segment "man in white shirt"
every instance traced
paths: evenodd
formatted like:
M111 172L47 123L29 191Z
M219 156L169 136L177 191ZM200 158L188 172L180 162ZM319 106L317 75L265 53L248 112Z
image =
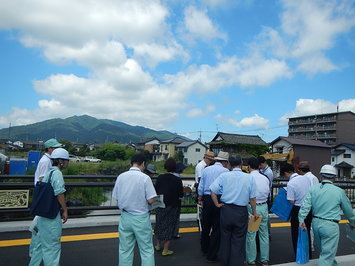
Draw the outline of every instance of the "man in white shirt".
M269 180L265 175L259 173L259 165L258 161L255 157L251 157L248 161L249 168L250 174L254 177L256 186L256 211L262 218L258 231L260 250L260 260L263 265L267 265L269 260L269 245L268 222L268 217L269 219L267 202L270 191ZM254 265L257 257L257 253L256 238L257 232L253 231L247 231L246 252L246 259L248 264ZM249 204L248 209L249 216L252 215L252 210Z
M297 251L298 231L299 224L298 215L299 211L306 196L312 184L310 179L304 176L300 175L294 176L294 167L288 164L283 167L281 171L284 175L289 177L293 175L294 177L289 181L287 185L287 199L290 203L294 205L291 211L291 233L293 245L295 256ZM309 254L310 260L312 255L310 231L312 220L312 216L310 213L305 220L305 224L307 225L309 242Z
M311 181L312 185L319 184L319 180L315 175L314 176L310 170L310 166L308 162L309 161L301 161L299 164L297 171L299 175L304 175L306 177Z
M214 156L215 156L214 152L210 151L207 151L204 156L203 160L202 160L196 165L195 170L195 184L198 184L200 181L202 174L203 169L207 166L211 165L214 161ZM197 189L197 186L196 187Z
M34 186L39 181L43 179L52 166L51 155L54 150L59 147L62 147L62 144L57 141L57 140L53 138L48 140L44 144L45 150L45 154L41 158L38 164L35 172L34 181ZM37 225L37 215L33 221L30 227L30 231L32 232L32 237L29 249L29 256L32 258L37 258L31 260L30 265L38 265L42 262L42 257L41 253L42 253L41 245L39 237L37 233L38 232Z
M134 154L131 159L131 168L118 176L114 187L112 197L116 199L119 209L121 209L121 216L119 224L119 265L133 265L134 249L136 241L139 247L142 265L151 266L155 265L153 244L152 237L152 229L150 220L148 204L152 203L157 195L150 177L143 173L145 166L145 157L141 154Z

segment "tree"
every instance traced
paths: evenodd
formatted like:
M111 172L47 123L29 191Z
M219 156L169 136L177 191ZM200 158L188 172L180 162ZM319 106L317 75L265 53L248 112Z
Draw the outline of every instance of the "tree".
M63 146L63 148L67 150L69 153L70 154L76 154L76 149L73 145L72 142L71 142L67 140L60 140L60 142Z
M130 149L129 149L123 145L116 143L106 143L101 147L94 152L95 156L103 160L113 161L118 160L125 160L130 158L131 154ZM130 156L129 157L129 158L126 157Z

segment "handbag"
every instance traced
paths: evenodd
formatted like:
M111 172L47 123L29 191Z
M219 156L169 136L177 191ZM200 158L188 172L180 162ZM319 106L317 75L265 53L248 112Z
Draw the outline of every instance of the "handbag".
M309 248L308 235L307 230L303 230L300 226L298 229L297 253L296 251L296 263L299 264L305 264L309 262Z
M53 171L51 171L47 182L38 181L35 188L32 203L30 209L30 213L34 215L41 216L46 218L53 219L57 216L60 209L60 205L57 198L54 194L53 188L51 184L51 179Z
M285 189L284 188L280 188L271 208L270 211L275 214L281 219L285 221L289 221L291 215L291 211L293 207L293 205L288 202L287 197L287 193Z

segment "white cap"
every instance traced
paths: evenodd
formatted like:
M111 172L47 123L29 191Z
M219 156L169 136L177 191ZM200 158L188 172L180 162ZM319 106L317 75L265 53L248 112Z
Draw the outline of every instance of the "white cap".
M332 175L335 176L337 175L337 171L336 171L335 167L334 167L331 165L327 164L323 166L322 167L320 171L320 174Z
M69 160L69 155L68 151L63 148L56 148L51 154L51 159L60 159Z

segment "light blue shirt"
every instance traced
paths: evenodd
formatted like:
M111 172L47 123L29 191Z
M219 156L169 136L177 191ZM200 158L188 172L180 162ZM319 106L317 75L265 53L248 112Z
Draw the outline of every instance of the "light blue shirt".
M270 167L268 166L264 167L266 168L260 169L260 171L261 173L267 176L270 182L270 188L272 187L273 179L274 179L274 175Z
M219 162L214 163L216 164L206 167L202 172L202 174L198 189L198 194L202 196L203 195L211 195L210 186L216 179L220 174L225 172L229 172L229 170L228 169L223 167L223 165Z
M57 166L52 166L49 170L49 171L45 176L42 181L44 182L48 182L50 173L52 172L51 179L51 184L53 188L55 197L56 195L62 194L66 192L65 185L65 184L62 173Z
M322 183L314 185L310 188L309 192L306 197L300 210L298 217L300 222L304 222L305 217L306 217L311 209L312 207L312 212L313 216L320 217L324 219L335 220L341 220L340 211L342 210L345 216L349 221L351 225L355 226L355 216L353 212L351 203L346 195L344 190L334 185L331 181L323 180Z
M221 194L221 202L228 204L233 204L241 206L247 206L251 198L256 198L256 188L255 179L252 175L245 173L239 168L235 168L231 171L226 173L222 173L212 184L209 189L216 194Z

